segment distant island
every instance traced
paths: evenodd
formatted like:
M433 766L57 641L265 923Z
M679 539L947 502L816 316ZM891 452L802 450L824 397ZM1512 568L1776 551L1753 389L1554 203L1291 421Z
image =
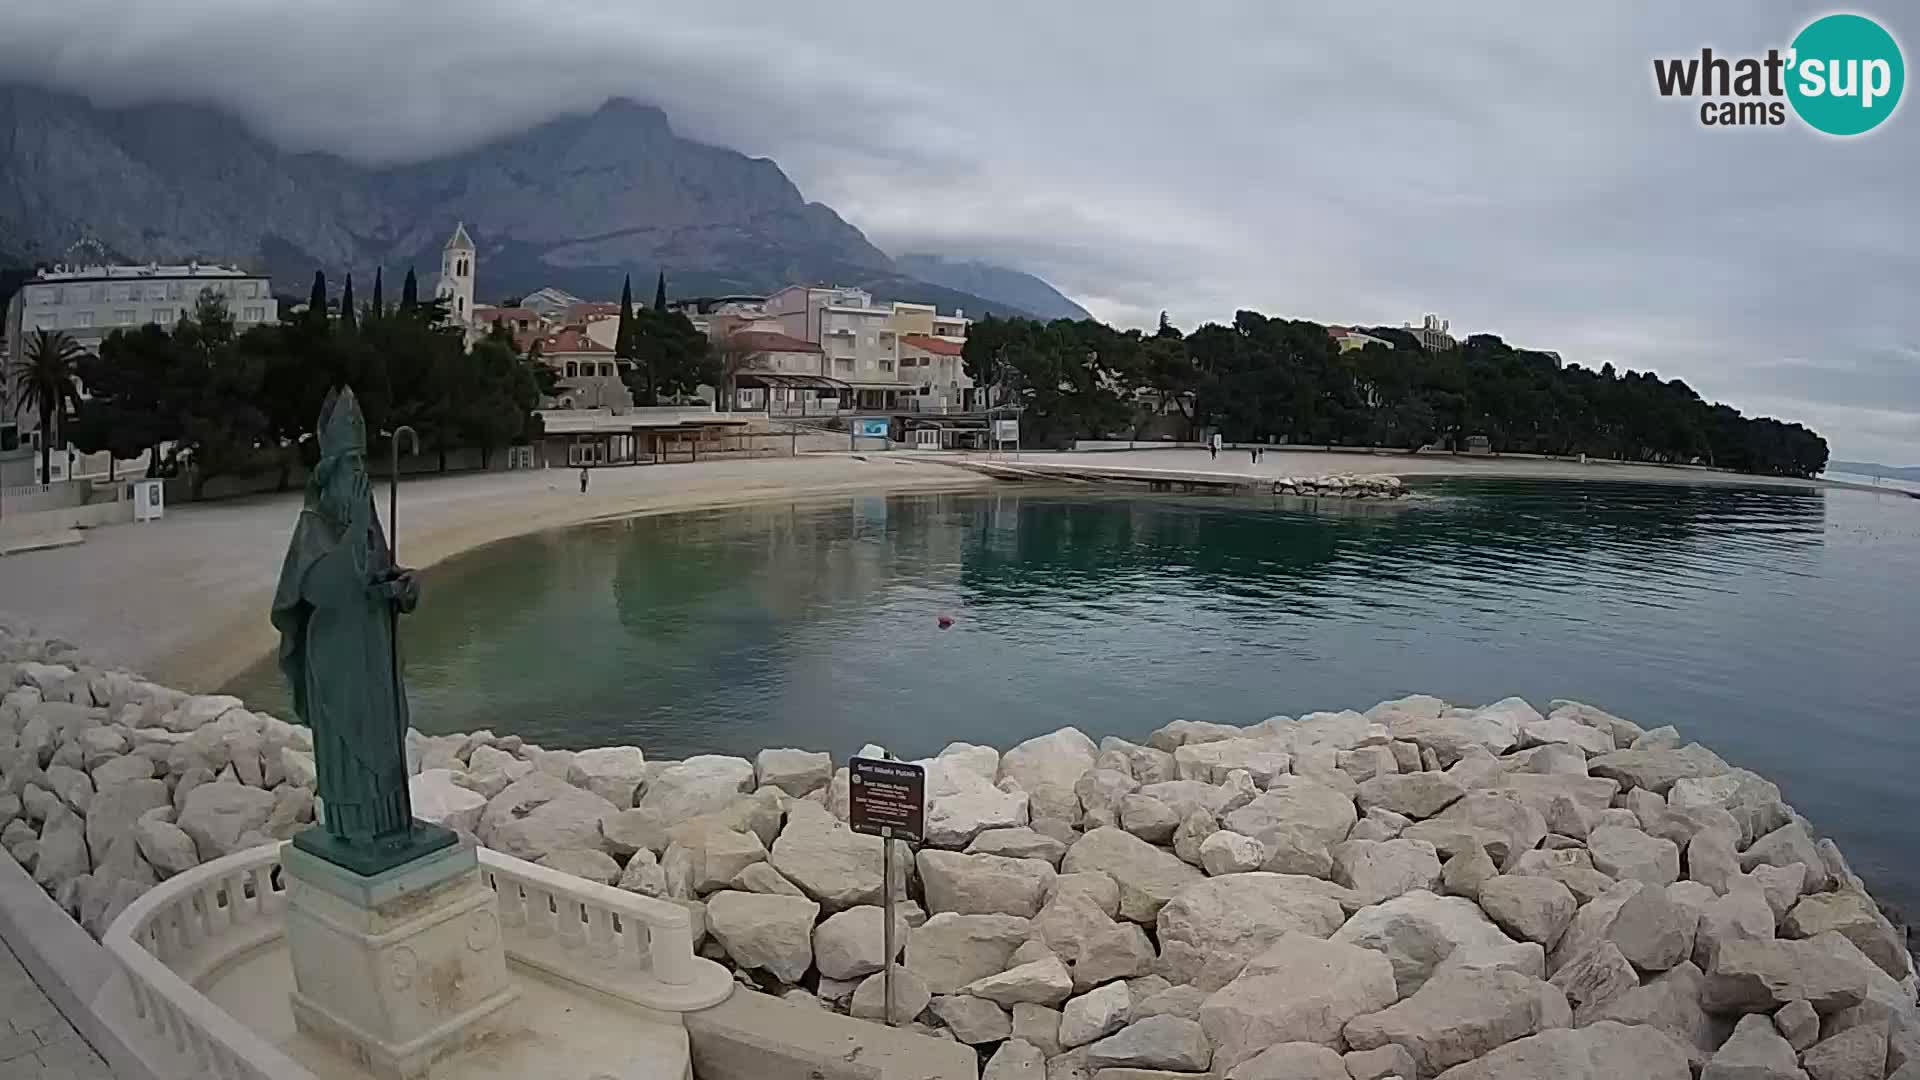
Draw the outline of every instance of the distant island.
M1830 461L1827 466L1827 472L1836 472L1913 482L1920 482L1920 466L1896 467L1875 463L1851 461Z

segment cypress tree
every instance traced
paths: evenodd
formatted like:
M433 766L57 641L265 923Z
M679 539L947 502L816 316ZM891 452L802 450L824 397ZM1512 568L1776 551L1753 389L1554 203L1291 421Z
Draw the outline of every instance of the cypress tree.
M340 317L341 329L350 331L356 328L357 320L355 308L351 272L345 278L340 305L341 312Z
M373 288L371 302L369 310L372 318L377 319L384 316L383 285L383 276L381 268L376 267L376 276Z
M631 279L629 274L624 280L615 343L615 354L618 359L634 360L633 349L634 315L632 306Z
M665 312L667 307L667 297L664 276L664 269L661 269L658 274L656 286L656 290L653 307L656 312Z
M310 294L307 313L308 318L324 322L327 318L327 288L323 270L316 270Z
M416 308L418 301L416 276L413 268L409 267L403 283L403 289L400 304L400 310L404 313L410 313Z

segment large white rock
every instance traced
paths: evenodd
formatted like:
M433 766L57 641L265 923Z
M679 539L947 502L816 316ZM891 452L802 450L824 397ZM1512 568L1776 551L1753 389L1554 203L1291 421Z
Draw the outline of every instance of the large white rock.
M466 771L459 782L491 800L512 784L534 771L534 765L496 747L483 745L474 747L470 753Z
M1233 725L1201 721L1175 720L1155 731L1148 738L1149 747L1170 754L1175 753L1181 747L1189 744L1240 738L1246 734L1245 730Z
M945 913L934 915L907 935L905 964L933 993L953 994L974 981L1005 970L1014 951L1027 940L1032 926L1029 919L1000 915L961 915Z
M1023 827L1029 821L1029 795L1021 790L1004 790L969 769L956 767L941 769L946 775L946 782L935 785L936 770L930 768L925 823L925 843L937 847L964 848L982 831Z
M1565 744L1575 747L1589 755L1598 755L1612 752L1615 748L1611 733L1584 724L1565 714L1556 714L1545 719L1523 723L1519 730L1519 745L1524 748L1555 744Z
M1097 875L1078 874L1062 877L1053 896L1032 922L1033 938L1069 965L1076 989L1085 990L1111 980L1145 975L1153 970L1157 958L1145 931L1133 922L1116 922L1109 913L1117 908L1117 889L1115 905L1107 905L1106 898L1077 887L1077 881ZM1112 882L1100 874L1099 879Z
M1053 837L1024 826L1018 827L987 829L976 835L966 848L968 854L992 854L1015 858L1039 858L1057 867L1064 856L1067 844Z
M1809 940L1731 941L1720 946L1713 969L1708 972L1702 1000L1708 1011L1731 1014L1773 1010L1796 999L1805 999L1823 1016L1860 1004L1867 994L1868 976L1846 953L1859 953L1836 931ZM1835 941L1846 943L1846 949L1836 948Z
M672 861L676 851L684 852L690 874L690 885L696 894L703 895L725 887L743 870L766 859L768 852L756 833L728 828L712 816L697 819L670 831L671 840L662 864Z
M1070 846L1060 865L1064 872L1103 871L1119 884L1121 918L1140 923L1152 922L1166 902L1185 886L1206 878L1202 872L1170 853L1117 828L1100 828L1085 834Z
M1290 763L1290 755L1273 741L1256 739L1228 739L1180 746L1174 753L1178 778L1214 784L1225 783L1228 773L1236 769L1246 770L1257 786L1264 788L1276 778L1287 773Z
M1096 768L1084 772L1073 786L1084 816L1079 824L1084 829L1119 824L1122 800L1137 790L1140 785L1127 770Z
M1034 817L1064 820L1070 824L1078 824L1082 807L1075 786L1081 775L1093 767L1096 756L1095 743L1076 728L1068 727L1021 743L1005 753L1000 761L999 778L1013 780L1029 795L1031 812Z
M1069 1000L1063 1005L1057 1039L1063 1048L1069 1049L1091 1043L1117 1031L1127 1024L1133 1000L1125 982L1114 982Z
M1004 1006L1025 1003L1057 1006L1073 992L1072 976L1059 957L1048 954L1044 958L975 980L962 988L961 992L993 1001Z
M952 912L963 914L1008 914L1031 918L1038 913L1057 875L1053 866L1041 859L1018 859L995 855L962 853L923 848L918 855L918 866L929 913Z
M813 962L812 934L820 906L809 900L788 896L725 891L708 899L706 916L709 933L725 948L730 958L740 966L765 970L788 985L799 982Z
M485 845L522 859L534 860L551 851L567 849L604 850L606 843L600 827L601 819L614 813L616 808L606 800L544 772L537 771L510 785L489 802L481 818L478 836Z
M1430 772L1392 773L1377 776L1358 785L1355 799L1362 810L1381 808L1417 820L1433 816L1465 794L1465 787L1444 773Z
M1592 758L1588 763L1590 774L1616 780L1625 788L1643 788L1664 797L1678 780L1723 774L1730 767L1710 750L1696 743L1677 749L1618 750Z
M881 901L883 842L878 837L856 834L813 802L798 800L790 806L786 824L771 849L769 861L775 869L832 912L863 904L876 904ZM896 888L903 893L907 858L895 858Z
M188 795L177 822L180 828L192 838L202 861L209 861L241 849L243 838L251 834L263 835L276 801L270 792L232 782L222 781L198 786Z
M85 817L88 848L102 858L114 840L129 834L135 822L150 810L171 806L171 797L164 782L156 779L138 779L124 782L104 789L94 796Z
M1086 1062L1097 1070L1096 1075L1113 1076L1118 1069L1156 1069L1190 1073L1205 1070L1213 1056L1200 1023L1169 1015L1146 1018L1094 1043L1086 1049Z
M927 1007L932 996L922 981L911 972L897 970L894 974L892 993L892 1018L895 1023L904 1023L911 1020ZM882 1020L888 997L885 987L885 973L876 973L866 977L854 991L849 1003L849 1015L859 1019Z
M1773 1022L1763 1013L1743 1016L1729 1038L1714 1054L1701 1073L1701 1080L1806 1080L1807 1074L1799 1068L1794 1049L1775 1029Z
M1416 890L1436 891L1439 887L1442 869L1435 849L1429 842L1403 838L1381 841L1349 840L1331 848L1334 881L1352 890L1356 905L1370 905Z
M1458 949L1506 948L1515 944L1470 900L1458 897L1442 897L1423 890L1418 890L1358 911L1332 936L1332 940L1383 952L1392 964L1400 996L1405 997L1419 990L1437 966Z
M1780 935L1789 938L1810 938L1829 931L1839 932L1895 979L1905 979L1912 971L1912 963L1903 939L1868 896L1847 888L1803 898L1789 912L1779 926Z
M1549 1029L1571 1027L1573 1017L1562 992L1543 981L1506 970L1454 969L1433 978L1412 995L1384 1010L1352 1019L1343 1030L1349 1046L1362 1051L1390 1044L1399 1045L1409 1053L1422 1076L1434 1076L1453 1066L1473 1060L1506 1043Z
M1650 979L1645 985L1630 988L1577 1021L1610 1020L1628 1024L1639 1024L1661 1029L1687 1052L1691 1065L1703 1067L1727 1034L1724 1024L1706 1014L1699 1002L1705 976L1688 961Z
M1519 855L1536 847L1547 833L1544 817L1515 792L1501 790L1474 790L1448 806L1433 818L1413 824L1402 832L1402 838L1427 840L1443 855L1450 857L1476 844L1485 848L1496 864L1510 870L1515 866Z
M831 755L825 752L813 752L797 749L763 749L757 754L754 765L757 785L762 787L771 786L779 788L792 796L799 797L829 784L834 770Z
M150 813L139 818L131 828L141 854L163 879L193 868L200 862L196 845L186 833L160 815Z
M1662 888L1678 880L1680 866L1679 849L1672 841L1630 828L1603 825L1592 830L1587 839L1587 846L1596 869L1618 880L1636 879Z
M1691 1074L1685 1052L1662 1033L1650 1028L1606 1022L1576 1029L1558 1028L1508 1043L1478 1059L1442 1072L1437 1080L1622 1080L1689 1080Z
M1671 901L1664 888L1643 887L1623 904L1608 931L1608 937L1635 968L1643 972L1663 972L1688 959L1692 955L1698 915Z
M1202 868L1211 877L1259 870L1266 858L1265 848L1258 840L1225 829L1214 833L1201 843L1199 851Z
M669 821L677 821L723 810L741 795L752 791L755 785L754 765L743 758L718 755L697 755L653 773L647 781L645 792L634 805L656 811Z
M1326 882L1302 876L1255 872L1204 879L1179 890L1158 914L1157 929L1162 952L1162 971L1174 982L1194 984L1209 990L1227 985L1248 961L1264 952L1290 932L1324 939L1342 927L1346 914L1335 897L1340 890Z
M569 765L566 780L595 794L613 804L617 810L634 806L634 797L646 779L648 770L641 749L629 746L615 746L589 749L577 752Z
M1488 880L1481 887L1478 898L1481 907L1501 929L1518 939L1535 942L1549 949L1556 944L1577 910L1578 904L1570 891L1563 885L1548 878L1518 875L1503 875Z
M1342 1031L1349 1020L1390 1006L1397 996L1392 965L1378 952L1291 932L1247 963L1233 980L1207 998L1200 1007L1199 1021L1215 1049L1214 1065L1228 1069L1275 1043L1310 1042L1331 1046L1342 1046Z
M1803 826L1796 822L1783 826L1755 840L1739 857L1742 870L1751 872L1763 866L1787 866L1797 862L1805 866L1806 874L1803 888L1808 894L1826 891L1832 880L1815 844Z
M488 800L477 792L455 782L456 772L446 769L431 769L409 776L409 792L413 817L463 833L476 834Z
M1006 1039L1014 1033L1008 1010L992 1002L967 995L933 996L929 1006L934 1016L941 1021L959 1042L969 1045L977 1045Z
M1228 1080L1351 1080L1352 1074L1339 1053L1325 1047L1310 1043L1282 1043L1271 1047L1242 1063L1228 1074Z
M1224 823L1227 828L1262 841L1271 851L1276 845L1269 840L1284 832L1305 837L1323 846L1329 846L1345 839L1358 818L1353 800L1335 789L1305 778L1288 776L1280 778L1264 793L1247 805L1226 815Z
M1388 722L1391 739L1414 743L1424 750L1432 750L1440 766L1450 765L1475 748L1483 749L1495 755L1501 754L1516 745L1519 725L1504 713L1449 710L1442 715L1432 717L1404 713L1393 716Z
M85 827L81 818L56 800L52 805L41 830L34 865L34 880L57 897L62 887L87 874L91 867L85 839Z
M815 961L822 975L828 978L845 980L859 978L883 968L885 959L885 920L882 907L860 906L833 914L819 924L814 933ZM894 944L897 950L905 947L910 930L903 916L896 912Z

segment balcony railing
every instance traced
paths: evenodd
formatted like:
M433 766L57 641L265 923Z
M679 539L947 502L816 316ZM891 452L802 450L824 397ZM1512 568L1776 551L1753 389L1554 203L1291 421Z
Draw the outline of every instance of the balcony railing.
M314 1074L208 999L193 983L230 961L284 937L287 896L279 843L232 854L166 880L132 903L110 927L103 944L127 983L136 1031L126 1033L150 1049L173 1055L180 1075L205 1075L227 1080L315 1080ZM479 854L482 879L496 891L506 953L511 960L589 989L653 1010L678 1014L724 1002L735 985L724 967L694 955L690 912L677 904L633 894L481 848Z

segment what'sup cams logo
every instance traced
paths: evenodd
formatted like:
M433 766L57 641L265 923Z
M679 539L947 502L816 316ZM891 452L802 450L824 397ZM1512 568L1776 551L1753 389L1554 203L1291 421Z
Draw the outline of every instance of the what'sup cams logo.
M1904 65L1899 45L1888 31L1871 19L1855 14L1830 14L1803 27L1786 50L1769 49L1764 57L1731 58L1715 55L1711 48L1703 48L1697 57L1653 59L1655 87L1662 98L1703 98L1697 110L1702 126L1778 126L1787 123L1788 109L1813 129L1834 136L1861 135L1877 127L1895 112L1904 87Z

